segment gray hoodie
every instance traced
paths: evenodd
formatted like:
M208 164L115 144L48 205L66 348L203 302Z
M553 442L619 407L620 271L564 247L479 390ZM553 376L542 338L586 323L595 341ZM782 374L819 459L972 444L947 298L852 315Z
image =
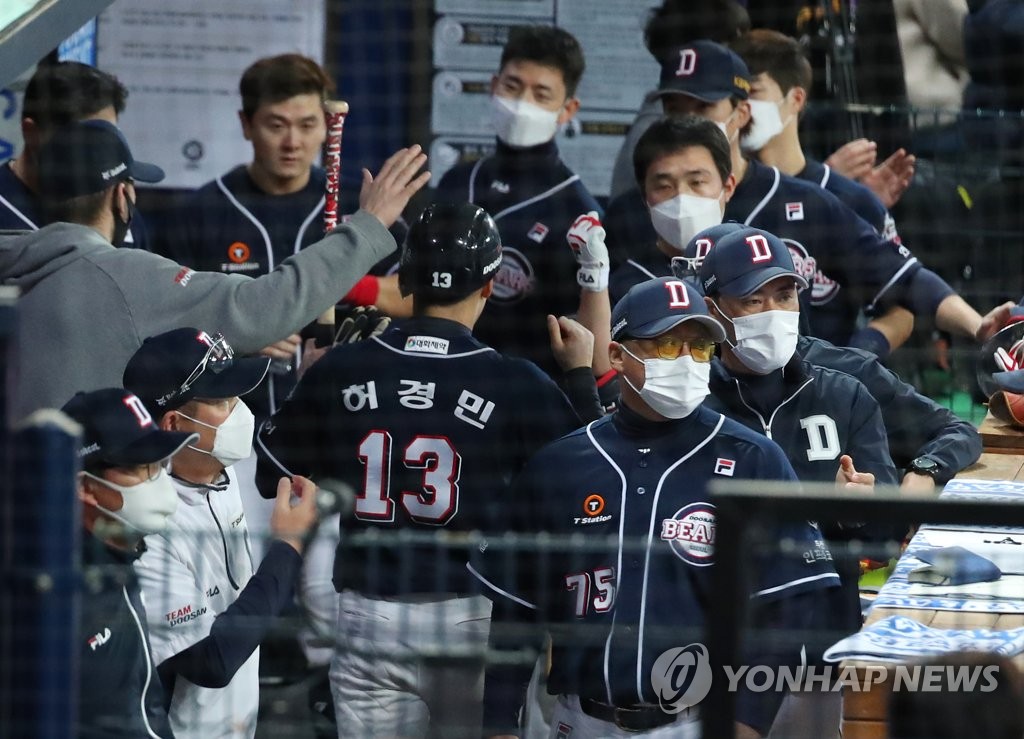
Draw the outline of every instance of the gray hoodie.
M56 223L34 232L0 233L0 282L22 289L18 305L19 334L12 410L14 421L41 407L60 407L77 392L121 386L124 367L145 338L179 327L192 326L221 333L239 353L253 353L297 331L343 297L374 264L397 248L392 235L374 216L360 210L345 225L285 261L269 274L254 279L242 275L192 271L168 259L140 250L115 248L93 229L76 224Z

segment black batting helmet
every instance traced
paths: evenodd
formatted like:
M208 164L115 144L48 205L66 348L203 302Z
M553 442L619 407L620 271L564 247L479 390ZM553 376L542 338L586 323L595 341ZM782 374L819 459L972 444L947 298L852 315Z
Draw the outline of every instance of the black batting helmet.
M435 203L427 206L408 232L400 259L398 276L400 289L404 297L411 294L418 299L441 304L456 302L486 284L497 272L501 262L501 245L499 233L495 222L485 210L468 202L456 203Z

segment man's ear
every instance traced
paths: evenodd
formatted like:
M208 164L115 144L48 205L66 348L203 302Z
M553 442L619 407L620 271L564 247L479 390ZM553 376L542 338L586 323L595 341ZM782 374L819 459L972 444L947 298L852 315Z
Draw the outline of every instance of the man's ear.
M32 158L34 158L42 143L41 138L41 132L36 122L31 118L21 118L21 130L23 142L23 153L27 154Z
M580 101L577 97L572 97L567 100L565 105L559 114L557 122L560 126L568 123L575 116L579 109L580 105Z
M736 185L736 179L734 174L731 173L726 179L723 186L724 194L724 202L728 203L735 191Z
M618 342L612 341L609 345L608 351L609 355L609 359L612 369L620 373L623 371L625 362L625 353L622 346Z
M94 506L98 505L98 501L91 489L94 482L82 472L79 472L76 479L76 490L79 501Z
M172 410L164 414L160 419L158 425L161 430L166 431L179 431L178 412Z
M737 130L742 132L752 120L751 107L748 100L741 100L737 103L736 110L736 120Z
M241 126L243 135L246 141L251 141L251 122L243 110L238 110L238 116Z
M803 114L807 102L808 96L807 92L803 87L795 86L786 94L793 112L798 118Z

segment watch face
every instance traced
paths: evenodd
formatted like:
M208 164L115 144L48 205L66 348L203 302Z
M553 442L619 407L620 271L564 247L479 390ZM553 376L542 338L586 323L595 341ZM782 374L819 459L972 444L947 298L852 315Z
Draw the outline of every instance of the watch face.
M935 461L928 458L917 458L911 463L910 467L913 471L928 474L935 474L938 469L938 465Z

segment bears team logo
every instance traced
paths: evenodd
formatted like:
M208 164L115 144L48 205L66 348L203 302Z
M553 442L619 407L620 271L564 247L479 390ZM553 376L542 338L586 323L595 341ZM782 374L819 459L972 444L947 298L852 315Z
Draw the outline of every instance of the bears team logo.
M663 541L667 541L674 553L687 563L696 566L708 566L712 564L716 529L715 508L711 503L698 502L687 505L675 513L672 518L663 519L660 536Z
M534 290L534 270L532 264L520 251L503 245L501 264L494 278L494 286L492 299L504 304L512 304L521 300Z
M243 242L237 241L228 246L228 255L229 259L232 263L239 264L246 262L250 258L251 252L250 248Z
M789 250L794 263L795 271L806 279L811 286L811 296L809 301L811 305L824 305L834 298L841 286L818 269L816 259L810 255L802 244L792 239L782 238Z

